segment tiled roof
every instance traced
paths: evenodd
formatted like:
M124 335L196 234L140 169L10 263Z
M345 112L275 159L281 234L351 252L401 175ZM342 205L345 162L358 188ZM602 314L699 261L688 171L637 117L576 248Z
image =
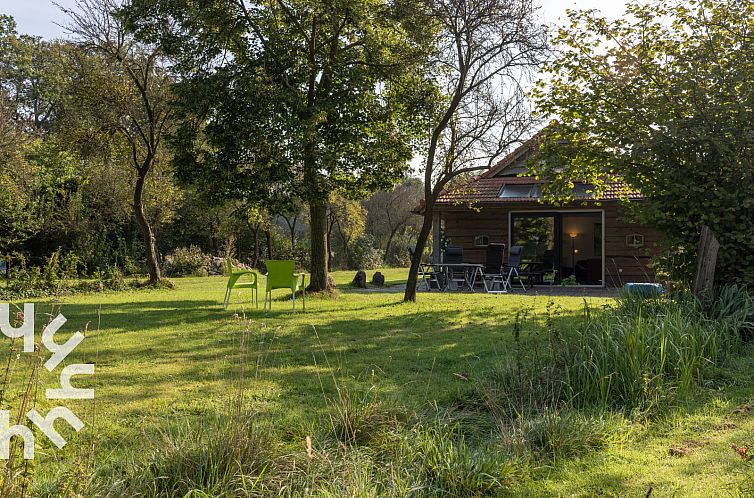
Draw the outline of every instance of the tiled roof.
M545 182L532 177L476 177L466 184L447 189L439 197L436 203L445 205L454 204L471 204L481 203L486 204L493 203L530 202L535 203L541 200L535 197L509 197L501 198L500 195L504 185L524 185L541 184ZM607 184L607 187L597 200L587 196L576 196L582 200L611 201L619 200L626 189L625 185L620 183ZM638 199L642 197L637 191L630 191L625 194L631 199Z

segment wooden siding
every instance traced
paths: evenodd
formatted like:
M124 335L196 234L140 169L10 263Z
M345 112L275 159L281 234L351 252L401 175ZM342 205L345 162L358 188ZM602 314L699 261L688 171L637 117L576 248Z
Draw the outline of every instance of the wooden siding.
M444 233L450 244L464 246L464 259L470 262L484 263L486 255L486 247L474 247L474 237L481 235L488 235L490 243L503 243L509 246L509 212L536 211L605 211L604 237L605 267L605 285L610 286L621 286L627 282L654 281L654 270L648 266L650 257L657 253L660 239L654 230L625 221L621 215L623 209L618 203L606 202L599 206L588 208L559 208L528 204L512 204L508 206L484 206L474 209L459 207L448 207L441 210L440 215L444 223ZM639 234L644 236L644 248L633 248L626 245L626 235Z

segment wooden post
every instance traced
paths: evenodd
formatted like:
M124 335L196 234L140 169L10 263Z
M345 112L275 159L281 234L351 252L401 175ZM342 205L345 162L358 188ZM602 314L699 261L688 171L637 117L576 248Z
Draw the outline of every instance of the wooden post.
M698 256L697 267L693 289L694 294L702 303L706 305L710 304L712 299L714 286L714 275L718 252L720 246L718 241L712 231L707 226L703 226L698 249Z

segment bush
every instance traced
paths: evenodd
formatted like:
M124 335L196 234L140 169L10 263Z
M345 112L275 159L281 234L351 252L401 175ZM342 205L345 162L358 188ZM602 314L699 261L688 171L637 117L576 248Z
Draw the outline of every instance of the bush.
M353 269L362 270L369 270L378 268L383 265L384 255L384 251L374 247L374 238L369 235L364 235L357 240L352 250L351 259L351 265Z
M25 258L21 255L15 254L4 258L9 264L8 278L0 281L0 299L9 300L43 297L53 295L55 296L85 292L95 292L107 290L121 291L129 287L120 268L116 266L108 266L105 271L95 270L92 275L93 280L79 280L79 275L85 271L85 266L79 257L74 253L63 254L57 250L51 256L43 267L27 267Z
M190 247L179 248L165 258L163 273L167 276L171 277L194 276L207 276L207 267L211 258L205 254L196 246L188 246Z

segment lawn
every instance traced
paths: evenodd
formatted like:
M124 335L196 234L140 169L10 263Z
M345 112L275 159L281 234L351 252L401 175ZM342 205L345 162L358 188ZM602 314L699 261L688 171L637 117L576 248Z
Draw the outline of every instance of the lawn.
M84 448L92 448L96 468L139 458L159 434L158 429L180 420L194 420L228 412L242 384L245 407L267 425L278 448L292 462L305 456L307 435L316 451L328 452L327 433L334 407L343 395L383 405L401 424L416 419L443 418L459 425L470 446L487 447L501 435L494 418L474 401L489 372L512 357L514 328L535 339L554 326L565 329L583 320L585 303L595 312L612 301L606 298L556 297L530 295L420 294L416 304L401 304L402 293L354 290L348 284L353 272L335 272L338 296L308 296L306 313L290 314L290 300L284 291L276 291L273 311L264 315L235 293L227 311L221 304L226 279L216 277L175 279L176 288L68 296L57 302L37 302L38 322L54 307L68 318L56 341L79 329L88 336L66 362L96 362L95 379L80 378L73 384L96 388L96 400L65 403L88 424L81 434L60 430L72 443L58 451L47 440L38 439L36 467L39 494L44 494L74 474ZM727 381L710 386L657 419L621 422L621 433L598 450L581 452L568 458L519 458L515 476L500 493L518 496L644 496L653 485L653 496L718 496L731 492L745 466L730 447L751 439L754 391L754 362L749 354L738 360L722 375ZM402 281L407 270L383 269L389 284ZM56 380L43 374L41 383L49 388ZM38 405L46 411L53 405L38 396Z

